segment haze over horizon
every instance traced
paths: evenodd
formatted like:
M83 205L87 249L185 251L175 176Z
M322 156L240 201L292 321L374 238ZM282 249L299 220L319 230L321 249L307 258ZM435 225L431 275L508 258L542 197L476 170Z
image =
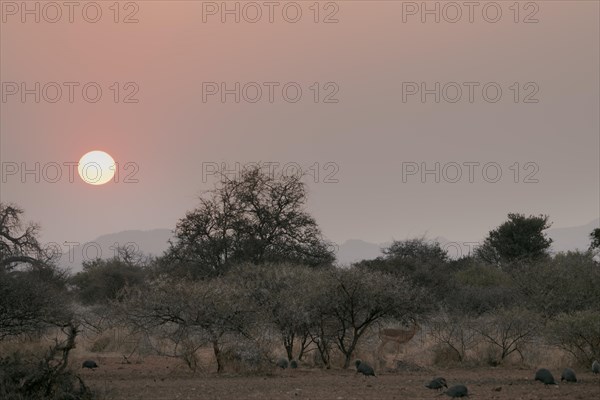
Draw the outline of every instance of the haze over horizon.
M432 227L420 229L416 227L412 230L404 233L400 226L397 234L393 234L386 238L381 239L377 237L372 238L360 236L359 232L354 236L343 236L338 239L333 239L324 232L327 239L339 244L349 241L355 240L359 240L372 243L387 243L396 240L401 240L424 236L430 239L434 239L440 237L446 238L446 236L437 233ZM76 241L80 243L90 242L102 236L116 234L129 231L133 231L174 230L174 225L170 227L158 226L141 229L137 227L131 227L114 231L91 233L87 236L78 238L73 235L73 239L62 241ZM41 231L40 237L43 242L61 243L61 238L48 233L43 223L33 217L25 210L29 222L40 223ZM506 220L506 215L494 225L484 228L478 236L468 237L457 237L457 235L452 236L453 239L467 242L472 241L480 241L493 229ZM562 229L577 228L585 225L589 225L600 220L597 218L592 218L579 224L570 224L559 226L550 218L551 222L553 222L552 229ZM181 217L185 215L185 210Z
M202 3L141 2L133 24L113 23L107 9L101 22L20 23L19 15L3 14L0 71L3 88L0 128L0 155L3 165L1 199L23 207L27 219L40 223L44 242L87 241L104 234L131 229L173 228L178 220L197 205L197 195L213 186L215 166L263 162L280 162L277 172L301 165L309 183L308 209L328 239L338 243L354 238L377 243L427 234L470 241L478 240L506 219L507 213L548 214L555 228L580 226L600 217L600 102L598 2L544 2L530 23L523 23L530 10L522 10L517 24L507 7L498 22L491 23L475 13L475 21L422 23L419 15L403 15L402 2L378 2L376 7L360 2L340 2L331 23L315 23L308 7L299 22L221 22L219 15L203 14ZM66 163L76 163L84 153L97 149L106 151L118 162L119 182L92 187L77 177L70 183ZM81 88L91 82L104 92L99 102L83 100ZM41 175L54 173L48 165L62 165L62 177L54 184L43 176L36 183L36 162ZM40 81L38 94L20 94L22 82L29 91ZM68 99L68 82L77 82L74 101ZM303 92L299 102L288 101L298 86ZM269 81L277 83L274 101L269 100ZM51 103L57 87L63 87L61 100ZM220 97L219 92L236 88L240 90ZM336 10L322 9L321 20ZM493 97L498 87L503 92L497 102ZM263 97L252 102L259 87ZM463 96L454 103L459 89Z
M168 247L168 240L173 239L172 230L164 228L149 230L129 230L102 235L92 239L64 245L58 244L64 251L59 261L60 265L74 271L81 271L82 261L90 261L96 258L108 259L114 256L117 246L126 247L151 256L160 256ZM554 253L579 250L583 251L587 250L590 244L589 234L596 228L600 227L600 218L581 226L560 228L550 228L545 232L553 241L550 251ZM355 238L335 243L334 247L338 264L347 265L362 260L373 259L382 255L382 249L390 245L392 240L376 243ZM483 236L477 240L467 240L455 237L450 238L425 234L402 238L395 238L395 240L411 239L424 237L427 241L438 241L442 249L446 251L450 258L456 259L470 254L483 240Z

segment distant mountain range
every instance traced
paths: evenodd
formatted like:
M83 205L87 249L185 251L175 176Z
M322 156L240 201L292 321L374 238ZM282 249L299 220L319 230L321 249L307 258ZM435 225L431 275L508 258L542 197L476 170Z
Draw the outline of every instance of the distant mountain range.
M92 241L70 246L69 251L64 253L61 258L60 264L76 272L81 270L83 261L94 259L98 257L105 259L114 257L116 247L131 247L148 255L155 256L161 255L168 247L168 241L172 236L172 231L169 229L156 229L147 231L137 230L131 230L110 234L103 235Z
M136 230L130 230L101 236L93 241L72 247L70 254L64 253L61 259L61 265L76 271L80 271L83 260L96 258L97 254L102 258L111 258L114 254L114 249L118 246L132 245L144 253L155 256L161 255L168 247L168 241L172 236L172 231L168 229L155 229L146 231ZM553 239L552 251L556 252L572 250L584 250L588 248L590 243L589 235L592 230L600 226L600 218L585 225L565 228L552 228L547 231L549 237ZM346 241L338 246L337 257L339 264L348 264L365 259L372 259L381 255L381 249L387 246L391 243L372 243L357 239L352 239ZM456 257L468 254L477 243L473 243L461 241L452 241L442 237L436 238L452 257Z
M563 252L577 250L588 250L590 243L589 234L596 228L600 227L600 218L581 226L548 229L547 234L553 241L552 246L552 252ZM390 242L377 244L367 242L361 240L354 239L346 241L339 246L337 257L339 263L346 264L366 259L372 259L382 255L381 249L390 245ZM479 243L466 241L452 240L442 237L435 238L451 257L455 258L468 255Z

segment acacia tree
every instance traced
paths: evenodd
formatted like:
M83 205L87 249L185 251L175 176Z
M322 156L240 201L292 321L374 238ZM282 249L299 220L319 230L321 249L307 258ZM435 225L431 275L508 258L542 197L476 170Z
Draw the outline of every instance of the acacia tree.
M523 346L531 341L540 331L540 326L543 324L538 315L525 309L515 308L509 309L496 310L486 315L479 318L474 324L474 328L483 338L487 343L500 351L500 362L504 361L508 356L515 352L519 354L523 362L524 358L522 351Z
M247 262L258 264L269 262L291 262L312 266L330 265L335 259L329 243L324 239L316 222L304 209L307 199L306 187L299 177L293 176L274 177L267 174L259 166L243 170L239 176L234 179L224 178L215 188L201 197L199 206L185 215L177 224L175 231L175 240L171 242L167 255L168 263L183 264L193 270L191 274L208 276L222 274L226 267Z
M475 250L476 256L485 261L491 264L499 265L520 262L527 262L539 260L547 257L553 239L547 237L544 231L550 227L549 218L547 215L532 216L527 217L523 214L511 213L508 216L508 220L495 229L490 231L482 245Z
M459 315L458 313L450 314L446 312L442 312L431 320L429 326L429 333L435 342L448 348L456 355L459 362L464 362L468 351L476 345L476 333L472 326L470 318L463 315Z
M0 203L0 269L11 270L19 266L45 266L54 259L55 254L42 246L38 238L39 230L39 226L33 222L25 223L22 220L23 210L16 205L10 204Z
M370 260L363 260L355 264L360 267L364 267L382 271L401 274L407 276L412 276L422 274L424 269L430 269L438 267L449 262L449 258L447 253L440 245L438 241L429 241L424 237L420 237L399 241L395 241L389 246L382 249L383 256Z
M520 292L519 297L526 307L537 312L544 317L552 317L558 314L598 308L598 287L600 287L600 271L590 252L571 251L564 253L559 253L547 261L532 263L527 268L511 267L504 269L511 278L512 285Z
M294 358L295 343L299 339L300 345L297 358L301 359L310 344L308 329L309 323L307 293L311 288L312 281L317 279L317 271L308 267L288 264L267 264L258 266L249 266L243 265L236 268L229 273L227 278L236 282L250 298L269 325L273 327L281 339L284 348L290 361Z
M600 353L600 313L597 308L588 310L571 313L564 313L559 315L549 323L546 332L547 337L551 343L570 353L583 365L589 366L591 362L596 359Z
M65 286L66 282L64 273L51 263L54 254L43 249L38 238L39 227L32 223L27 224L22 221L23 210L17 206L0 203L0 339L25 333L38 332L50 326L64 327L71 324L72 316Z
M76 287L79 299L85 304L105 304L111 300L115 299L123 288L142 284L148 274L148 267L150 260L141 253L124 247L117 248L117 256L107 260L98 258L93 260L83 262L83 270L74 275L71 279L71 283Z
M223 347L227 344L227 339L233 335L246 335L254 315L252 306L241 298L236 288L219 277L210 281L191 282L187 281L150 283L147 287L141 287L125 290L115 304L127 321L138 330L151 334L159 334L175 343L175 354L185 359L191 367L195 366L195 350L206 343L212 346L217 366L217 372L223 372L224 362L222 356ZM183 345L183 354L179 349Z
M348 368L353 354L360 339L367 331L374 324L386 318L391 318L401 321L416 320L418 316L427 310L427 303L424 291L411 285L405 280L395 275L366 270L361 268L351 268L349 269L336 269L331 272L331 287L329 291L331 298L331 315L336 322L338 327L335 339L336 345L344 355L344 368Z
M448 253L441 247L439 242L435 241L429 241L422 237L420 238L415 238L402 241L395 241L388 247L382 250L388 260L403 261L410 265L410 267L416 267L413 264L437 262L442 263L448 261Z
M31 355L24 357L18 352L10 352L0 355L0 398L93 398L92 394L80 378L68 369L70 351L75 347L76 336L79 332L66 288L66 274L53 264L57 253L43 248L38 238L39 228L36 224L23 222L23 210L16 205L0 203L0 340L24 334L40 333L51 327L60 328L67 339L60 341L55 338L55 343L43 356Z
M304 302L307 313L308 324L306 330L309 336L310 340L315 346L321 362L327 369L331 369L331 355L335 346L336 337L339 330L339 324L334 316L335 301L336 299L332 292L332 275L331 271L323 270L319 270L313 272L313 278L308 284L302 298Z
M355 265L377 271L388 272L408 279L414 284L429 289L433 297L443 301L443 296L451 291L453 283L452 279L448 279L453 273L454 266L450 261L447 252L443 249L438 241L429 240L424 237L418 237L400 241L395 241L389 246L383 249L383 256L370 260L364 260Z
M73 317L67 297L63 291L30 273L22 272L8 273L0 271L0 340L9 336L15 336L25 333L39 332L51 326L66 327Z

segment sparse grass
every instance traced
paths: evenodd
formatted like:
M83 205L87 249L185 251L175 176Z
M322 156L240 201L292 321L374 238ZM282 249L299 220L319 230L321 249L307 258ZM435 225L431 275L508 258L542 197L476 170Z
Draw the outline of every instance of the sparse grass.
M497 349L480 342L475 348L469 351L463 362L459 362L454 351L437 343L423 331L418 334L397 353L394 346L385 346L382 355L377 354L379 340L374 332L365 337L358 347L354 358L363 360L381 370L394 370L398 362L427 367L474 368L484 366L499 366L510 368L545 366L551 368L578 365L573 356L558 348L544 344L541 340L527 345L523 351L524 361L515 354L501 362ZM268 374L275 370L272 361L285 354L282 347L276 342L265 340L258 343L232 343L225 347L222 354L226 372L245 375ZM77 348L73 351L71 365L78 366L82 359L93 358L101 362L103 358L117 358L125 365L125 354L132 365L138 363L145 357L169 353L165 343L153 339L152 351L139 351L130 345L125 347L134 348L133 352L116 351L118 347L111 334L87 339L84 334L77 339ZM0 343L0 354L8 354L17 351L41 354L54 342L45 338L33 340L18 338ZM212 348L202 347L194 352L197 371L201 373L211 373L217 370ZM309 351L300 362L301 368L321 368L317 351ZM332 368L340 368L343 362L343 356L334 350L331 358ZM181 365L185 370L189 367L182 358ZM156 350L154 346L163 346ZM102 353L101 358L96 353Z
M467 361L458 363L424 333L408 343L396 357L394 347L384 352L385 362L381 365L377 355L378 341L371 337L359 346L356 356L375 366L380 379L367 382L356 377L351 367L348 371L341 369L343 358L340 353L333 356L331 370L326 370L313 366L309 352L298 370L281 370L275 367L264 353L240 343L227 346L224 350L225 370L223 374L216 374L216 364L211 347L203 347L197 350L198 369L195 374L184 363L172 357L148 356L143 364L123 364L120 353L102 353L101 357L88 355L85 349L90 348L95 341L82 338L71 362L72 368L77 368L83 358L95 358L102 367L97 371L75 370L94 391L93 397L83 397L78 394L79 387L77 381L66 382L62 380L56 385L76 392L75 396L63 398L106 400L115 400L124 398L141 399L157 399L176 398L170 393L181 393L183 397L196 398L201 395L226 398L234 393L225 389L230 385L238 385L235 390L258 394L262 398L276 398L276 393L268 387L281 387L284 381L296 388L305 388L297 395L305 395L316 378L322 386L313 395L328 397L327 390L344 391L349 384L353 388L345 395L357 396L369 384L376 398L391 399L393 391L403 387L408 398L423 399L431 393L421 390L421 384L439 372L454 381L464 382L468 385L478 382L491 387L504 385L511 381L511 390L518 389L523 395L531 391L530 375L539 367L546 367L559 375L562 368L573 365L574 359L562 350L544 344L540 341L528 345L523 352L525 360L522 364L519 357L507 359L497 367L488 367L487 350L483 342L469 353ZM43 352L51 342L47 340L28 341L15 340L0 344L0 352L13 351L24 346L32 352ZM0 393L0 398L12 400L37 399L58 399L62 397L24 396L5 396ZM589 386L577 386L582 396L588 395L594 378L590 375L588 379L583 371L582 378ZM283 354L283 349L272 343L270 354L274 359ZM484 399L492 399L480 388L476 393ZM254 393L247 386L256 388ZM265 339L264 344L271 343Z
M110 345L112 340L111 337L107 336L103 336L92 342L91 346L89 347L89 351L95 353L102 352L106 350L109 346Z
M459 364L461 360L459 356L456 351L447 345L442 344L438 344L432 349L433 357L433 364L439 366L446 366Z

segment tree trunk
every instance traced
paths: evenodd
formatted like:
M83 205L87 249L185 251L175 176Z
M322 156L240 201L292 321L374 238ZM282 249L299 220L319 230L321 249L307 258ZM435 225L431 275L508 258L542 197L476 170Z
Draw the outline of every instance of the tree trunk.
M331 369L330 362L329 348L328 345L322 340L315 342L317 346L318 351L322 361L326 367L326 369Z
M295 335L292 333L290 334L283 334L283 341L284 345L287 355L289 361L293 360L293 351Z
M360 334L355 331L351 342L347 349L343 350L341 345L340 349L344 353L345 357L343 368L346 369L349 367L351 362L352 356L357 344L360 337Z
M300 351L298 356L298 360L300 361L304 355L305 352L309 345L309 334L307 333L305 333L302 338L302 340L300 346Z
M322 349L319 349L322 360L326 367L326 369L330 369L331 368L330 361L329 349L325 347L321 350Z
M221 358L221 354L219 346L218 340L213 340L212 345L213 343L213 349L215 357L217 364L217 373L221 373L223 369L222 361Z

